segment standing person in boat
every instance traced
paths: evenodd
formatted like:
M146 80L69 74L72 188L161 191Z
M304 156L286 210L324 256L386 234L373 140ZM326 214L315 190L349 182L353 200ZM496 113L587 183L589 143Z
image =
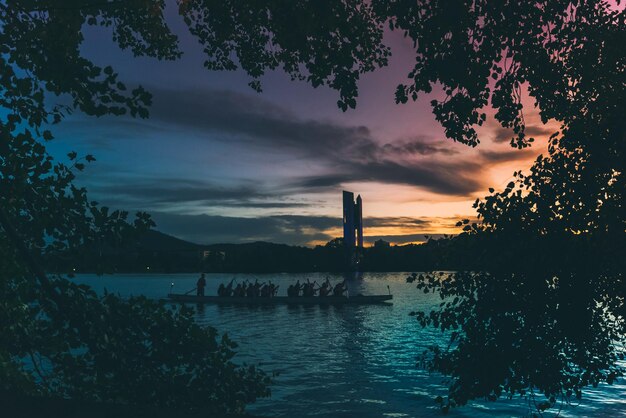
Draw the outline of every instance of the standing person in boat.
M343 296L344 292L348 291L347 290L347 284L345 280L345 279L341 282L336 284L333 290L333 296Z
M205 275L203 272L200 277L197 281L196 288L197 292L197 296L204 296L205 294L205 290L206 284Z

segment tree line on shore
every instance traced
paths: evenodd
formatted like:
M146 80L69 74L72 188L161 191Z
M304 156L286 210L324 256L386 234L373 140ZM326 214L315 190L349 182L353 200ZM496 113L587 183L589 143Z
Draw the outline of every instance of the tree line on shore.
M394 245L381 241L372 246L359 249L357 256L358 263L349 265L346 261L346 252L341 238L334 239L325 244L312 247L294 246L264 242L256 242L240 244L217 244L204 246L176 239L156 231L149 231L133 244L122 248L97 248L89 247L65 254L53 254L46 261L47 270L62 273L181 273L198 271L222 273L335 272L354 270L366 272L403 271L460 270L479 267L474 252L478 251L477 238L465 233L455 236L447 236L437 239L430 239L420 244Z

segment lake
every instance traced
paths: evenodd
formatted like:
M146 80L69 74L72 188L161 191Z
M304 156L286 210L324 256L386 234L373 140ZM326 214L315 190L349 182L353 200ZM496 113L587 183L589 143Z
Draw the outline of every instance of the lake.
M446 378L416 367L416 357L433 343L446 341L439 330L421 328L409 314L413 310L426 309L439 302L438 296L422 293L406 282L407 273L365 273L362 278L349 281L350 294L394 294L393 305L326 307L263 306L259 307L205 305L196 308L196 319L199 324L212 326L230 335L238 344L236 360L257 365L270 374L276 372L271 398L261 400L247 408L251 413L271 417L422 417L442 416L433 400L437 395L446 396ZM174 293L183 293L194 288L198 274L120 274L111 276L79 275L73 281L91 285L98 293L107 290L124 296L143 295L153 298L163 298L173 286ZM623 379L611 386L605 385L584 391L583 400L579 405L564 406L561 416L602 417L626 416L626 386ZM344 277L336 274L309 273L305 274L208 274L206 295L215 295L218 285L234 277L239 281L248 280L271 281L280 285L279 294L285 294L287 286L297 280L323 281L327 275L333 284ZM529 416L528 400L517 398L492 402L474 402L464 407L452 410L448 415L454 417Z

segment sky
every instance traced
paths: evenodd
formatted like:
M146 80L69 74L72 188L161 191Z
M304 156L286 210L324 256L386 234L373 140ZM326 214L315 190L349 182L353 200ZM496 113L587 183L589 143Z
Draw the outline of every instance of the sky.
M403 106L394 103L395 88L413 67L413 46L398 33L388 32L385 42L393 51L389 66L361 77L357 108L343 113L336 105L338 94L332 90L292 81L283 72L271 72L262 78L263 94L248 88L249 77L242 72L210 72L204 68L201 48L173 15L168 18L180 38L183 57L174 63L134 57L113 44L106 32L88 32L83 53L99 65L112 65L127 85L142 85L154 95L149 120L115 117L97 118L74 114L52 129L56 138L47 147L60 160L71 150L97 157L78 178L79 184L86 186L92 199L111 207L151 213L159 231L200 244L264 241L310 246L321 244L341 235L341 192L346 189L362 196L365 244L382 238L395 244L423 242L427 236L458 233L457 220L474 217L473 201L486 195L489 187L501 189L511 180L513 171L528 169L538 153L545 153L547 140L555 125L542 125L530 99L525 98L527 133L535 136L536 142L532 149L518 150L509 147L510 134L490 118L479 130L481 144L475 149L446 139L430 108L430 100L443 96L439 89Z

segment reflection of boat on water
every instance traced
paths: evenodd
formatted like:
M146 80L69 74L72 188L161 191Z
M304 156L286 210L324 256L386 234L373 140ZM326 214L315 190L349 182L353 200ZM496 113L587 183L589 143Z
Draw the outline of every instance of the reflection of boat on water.
M389 303L393 297L392 295L358 295L346 297L347 296L334 296L318 297L320 296L306 297L301 296L293 297L284 296L264 297L232 297L210 296L201 296L169 293L167 298L173 302L188 303L199 303L229 305L357 305L380 304Z

